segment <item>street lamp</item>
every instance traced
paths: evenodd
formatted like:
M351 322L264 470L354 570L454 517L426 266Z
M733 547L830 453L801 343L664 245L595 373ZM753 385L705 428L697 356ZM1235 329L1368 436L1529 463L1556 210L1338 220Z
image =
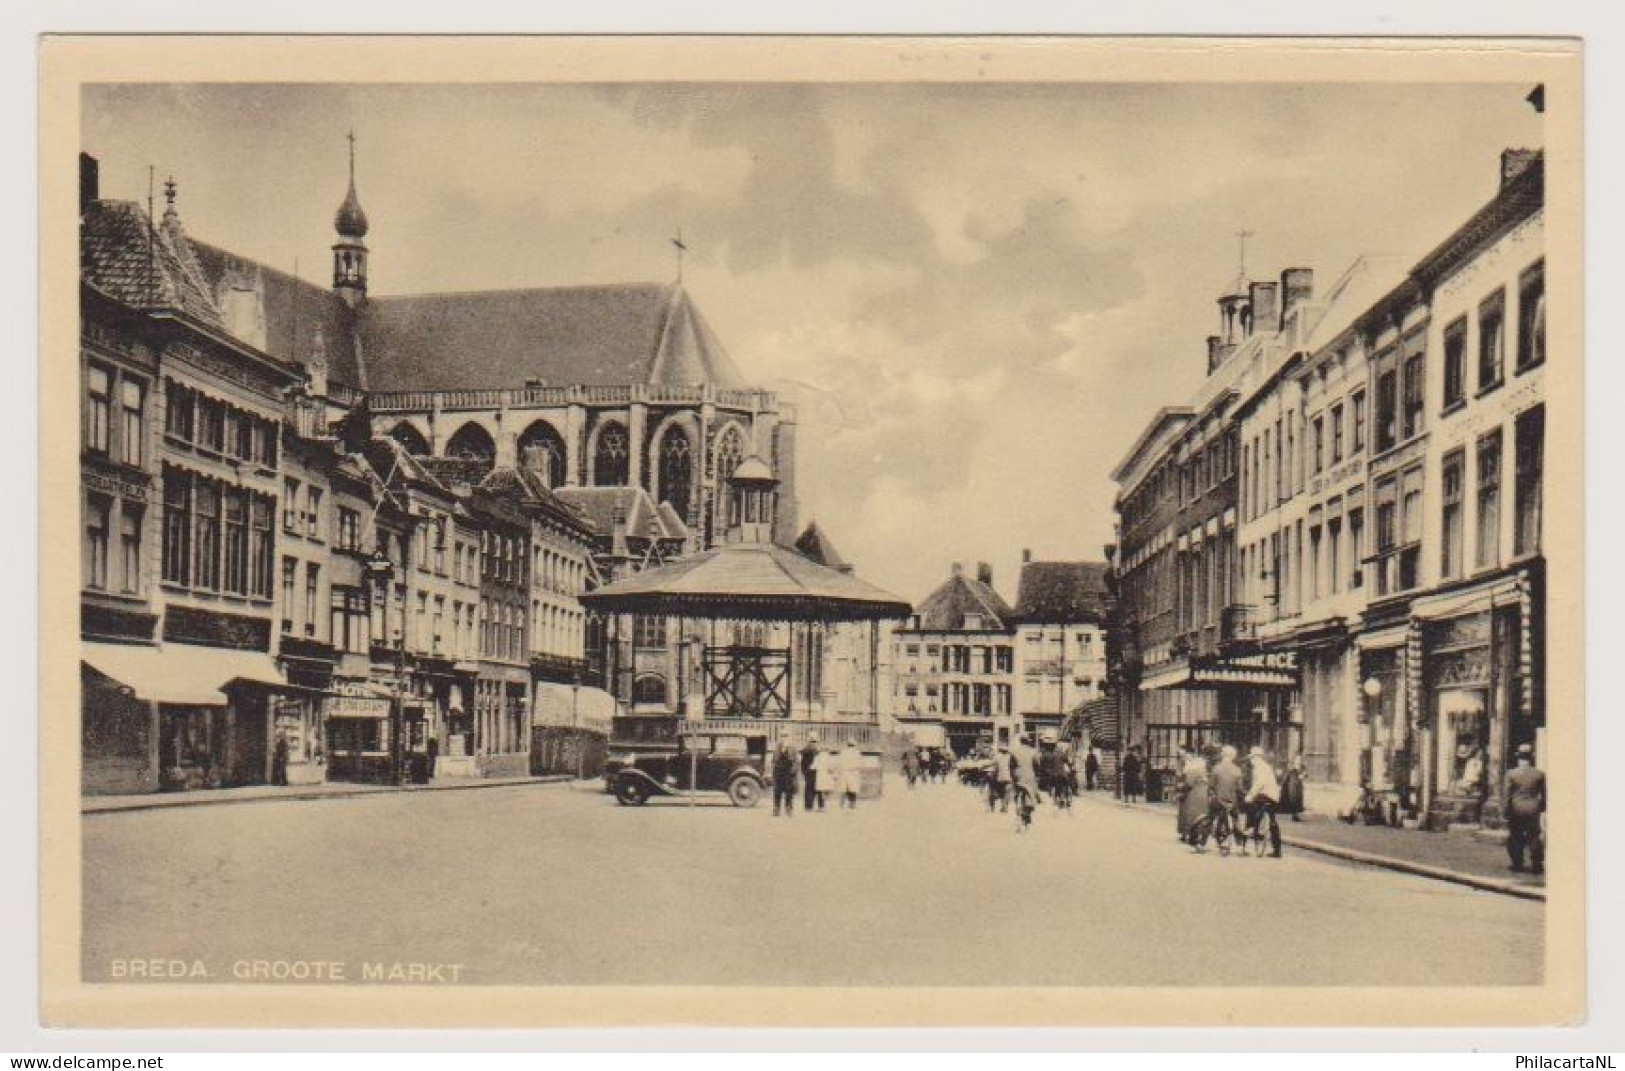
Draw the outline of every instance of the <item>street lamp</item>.
M402 734L404 727L404 716L401 683L404 672L404 620L403 633L392 641L395 671L392 682L388 780L398 787L402 782L404 752L402 746ZM388 586L394 575L394 562L384 553L376 552L367 559L365 567L368 577L383 588L384 626L388 629L387 610Z

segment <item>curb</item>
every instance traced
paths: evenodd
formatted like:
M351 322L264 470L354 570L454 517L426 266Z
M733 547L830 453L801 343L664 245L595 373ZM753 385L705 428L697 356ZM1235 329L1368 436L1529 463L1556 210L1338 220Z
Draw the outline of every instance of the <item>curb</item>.
M1544 903L1547 899L1546 887L1521 884L1503 879L1483 877L1428 864L1379 855L1355 849L1292 837L1283 832L1282 843L1287 846L1355 863L1457 884L1487 892ZM1128 802L1112 799L1117 806L1150 814L1164 814L1163 810L1148 804Z
M183 809L199 806L241 805L271 802L345 799L390 794L458 791L534 785L567 784L576 780L568 775L548 775L534 778L491 780L471 779L466 783L452 783L430 786L366 786L328 791L302 791L283 794L229 797L203 795L174 802L148 802L144 799L128 803L82 806L80 814L86 816L102 814Z

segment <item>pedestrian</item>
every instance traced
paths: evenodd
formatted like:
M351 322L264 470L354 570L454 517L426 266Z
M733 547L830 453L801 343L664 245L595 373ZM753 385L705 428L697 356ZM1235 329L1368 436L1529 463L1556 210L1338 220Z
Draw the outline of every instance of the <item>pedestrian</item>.
M913 789L919 776L920 768L917 751L912 747L907 747L904 751L902 758L902 768L908 788Z
M803 808L809 812L814 809L817 786L816 762L820 754L817 735L809 733L800 754L800 768L803 791Z
M1279 859L1282 855L1282 844L1276 809L1282 793L1273 768L1266 759L1262 747L1254 745L1250 750L1248 764L1250 769L1245 798L1249 813L1247 833L1261 853L1264 836L1263 825L1267 819L1271 856Z
M285 736L278 735L274 744L271 767L271 781L273 785L286 786L288 782L289 746Z
M1507 816L1509 835L1507 843L1511 871L1524 872L1526 850L1530 858L1529 872L1541 875L1544 871L1545 845L1545 815L1547 803L1546 774L1534 765L1534 747L1527 742L1517 747L1517 766L1506 775Z
M788 737L782 739L775 754L772 771L773 789L773 813L776 817L781 811L781 805L785 816L792 816L794 807L798 758Z
M1086 790L1091 792L1095 790L1100 770L1100 763L1098 755L1092 743L1087 750L1084 766Z
M439 743L437 737L431 736L427 742L426 751L426 774L425 783L432 781L435 775L439 753Z
M1177 786L1178 807L1176 829L1181 840L1195 848L1197 842L1196 837L1209 806L1208 793L1209 787L1208 766L1202 755L1191 746L1181 746L1180 751L1180 764Z
M1031 824L1032 816L1039 798L1039 788L1034 750L1024 740L1019 740L1010 752L1011 783L1019 820L1018 829L1024 829Z
M855 810L862 781L862 757L854 741L849 740L838 760L839 777L842 807Z
M1135 802L1143 793L1143 774L1144 766L1138 745L1131 745L1123 760L1122 771L1123 798L1129 802Z
M1204 852L1209 835L1217 840L1222 856L1230 853L1229 839L1237 832L1237 817L1242 788L1242 772L1235 762L1237 752L1233 746L1226 745L1221 748L1218 761L1209 772L1209 807L1198 834L1196 849Z
M1009 749L1007 744L1001 742L997 747L987 774L988 782L988 803L990 811L996 810L1003 812L1008 810L1008 796L1011 774Z
M833 791L836 778L836 767L837 753L832 749L818 751L814 759L813 774L816 806L819 811L825 811L828 795Z
M1293 822L1299 822L1304 808L1304 795L1305 773L1303 758L1300 753L1293 758L1281 783L1281 795L1279 812L1289 815Z

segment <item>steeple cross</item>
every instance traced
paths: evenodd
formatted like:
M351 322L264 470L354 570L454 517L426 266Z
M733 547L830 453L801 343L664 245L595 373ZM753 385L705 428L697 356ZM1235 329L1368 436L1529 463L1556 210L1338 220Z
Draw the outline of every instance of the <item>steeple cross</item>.
M356 137L352 128L346 135L349 146L349 168L350 180L353 186L355 174L355 155Z
M1234 233L1238 241L1238 274L1244 278L1246 273L1245 262L1246 243L1249 238L1254 237L1256 232L1249 229L1243 228Z
M689 250L682 237L681 228L678 228L676 235L669 240L676 250L677 276L677 281L682 282L684 255Z

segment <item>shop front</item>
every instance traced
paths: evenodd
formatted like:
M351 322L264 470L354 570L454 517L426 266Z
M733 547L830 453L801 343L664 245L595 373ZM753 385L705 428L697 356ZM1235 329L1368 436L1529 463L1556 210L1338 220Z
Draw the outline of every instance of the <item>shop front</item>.
M1451 824L1501 825L1504 808L1504 776L1519 745L1541 743L1543 721L1535 701L1534 635L1536 628L1532 578L1520 572L1452 594L1417 600L1414 607L1413 644L1420 648L1419 672L1414 683L1425 719L1422 784L1429 825L1442 828Z
M1175 704L1175 710L1186 708L1202 712L1202 716L1165 722L1149 721L1144 725L1146 758L1152 770L1174 770L1180 748L1227 744L1243 752L1257 745L1281 763L1301 752L1303 727L1300 716L1298 660L1294 651L1275 651L1248 655L1196 657L1177 660L1153 676L1146 673L1139 687L1185 695L1190 702Z
M207 789L270 783L272 775L272 712L274 698L304 691L287 683L268 654L174 643L160 646L84 643L82 648L84 791L92 794Z
M325 735L327 776L329 780L381 784L392 783L394 776L391 727L394 698L372 683L357 681L335 681L330 695L324 697L322 713Z

